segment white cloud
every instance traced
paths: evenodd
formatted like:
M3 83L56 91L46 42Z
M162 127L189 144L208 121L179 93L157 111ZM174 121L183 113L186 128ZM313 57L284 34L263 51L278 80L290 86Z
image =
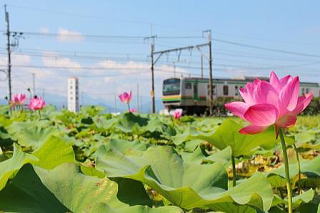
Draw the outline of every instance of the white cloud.
M67 70L73 71L82 69L81 68L81 64L71 59L66 57L62 57L57 54L53 52L44 52L43 54L42 61L43 65L48 67L57 68L65 67L69 69Z
M104 68L108 70L112 70L116 71L121 74L128 75L133 74L131 75L135 75L140 74L140 76L150 76L150 64L148 63L137 62L133 61L129 61L124 63L120 63L112 60L104 60L97 63L97 67L102 68ZM164 65L160 65L155 67L155 74L158 76L167 77L165 76L171 75L174 73L174 68L173 66ZM178 75L187 73L184 69L178 68L175 69L175 70L178 74Z
M31 63L33 58L27 55L15 55L14 60L16 64L25 65L29 65L32 67L16 67L13 72L14 76L13 80L14 92L25 92L27 88L32 87L32 73L36 73L36 88L38 92L44 89L46 93L56 94L65 97L67 93L67 78L73 75L79 77L80 85L80 92L84 92L86 98L89 96L93 98L98 99L100 103L112 104L116 95L124 91L132 90L135 96L138 83L140 90L140 95L146 99L150 97L151 83L151 79L150 64L146 62L139 62L133 61L121 62L109 60L98 61L94 63L81 63L74 59L62 56L55 52L43 52L43 56L40 60L41 64ZM173 67L166 65L157 65L155 72L155 80L156 97L161 96L161 87L163 79L173 76ZM0 57L0 65L6 65L6 57ZM186 72L180 68L176 68L176 72ZM71 69L58 69L62 67L68 67ZM39 67L32 68L33 64ZM91 70L84 69L89 66ZM35 57L34 62L38 62ZM48 100L49 102L55 100Z
M57 37L58 41L65 42L80 42L84 40L85 38L81 33L62 28L59 28L58 32L58 36Z
M29 65L31 62L31 57L28 55L16 53L18 54L15 54L13 53L11 56L11 62L14 67L14 65L18 66L22 66ZM7 66L7 56L1 56L0 59L0 66Z
M104 60L97 63L97 67L106 69L111 70L115 70L120 73L123 74L128 74L141 72L145 71L149 69L150 65L146 64L147 63L142 63L131 61L126 62L124 63L120 63L115 61L109 60Z

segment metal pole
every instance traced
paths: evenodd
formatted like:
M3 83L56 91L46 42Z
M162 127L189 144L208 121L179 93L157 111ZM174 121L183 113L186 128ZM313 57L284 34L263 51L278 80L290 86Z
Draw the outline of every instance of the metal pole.
M209 95L209 107L210 107L209 111L210 115L213 115L213 86L212 69L212 41L211 30L208 30L208 37L209 53L209 90L210 88Z
M6 5L4 5L5 13L5 19L7 28L6 32L7 40L7 48L8 66L8 83L9 97L9 101L11 101L12 96L12 92L11 75L11 51L10 34L10 30L9 17L9 13L7 11Z
M151 44L151 67L152 87L151 91L152 103L152 113L155 113L156 112L155 103L155 98L154 83L154 38Z

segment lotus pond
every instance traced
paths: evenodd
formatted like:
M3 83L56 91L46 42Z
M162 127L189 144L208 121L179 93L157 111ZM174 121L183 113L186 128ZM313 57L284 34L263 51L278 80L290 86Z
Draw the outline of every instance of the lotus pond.
M284 165L280 142L276 139L273 127L257 135L243 135L237 132L244 125L240 119L232 118L198 118L185 116L178 120L168 116L125 113L118 115L104 114L101 107L84 107L79 114L66 111L57 111L49 106L40 112L18 111L9 112L8 107L4 106L0 108L0 212L82 212L143 213L219 212L238 213L268 212L273 213L286 212L287 197ZM320 198L319 194L320 178L320 116L300 116L296 125L285 133L288 150L291 182L293 190L293 212L320 212Z

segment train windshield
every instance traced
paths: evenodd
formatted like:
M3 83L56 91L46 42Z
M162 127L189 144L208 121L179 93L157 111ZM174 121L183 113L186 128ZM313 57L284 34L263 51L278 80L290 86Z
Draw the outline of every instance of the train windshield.
M164 80L163 85L163 95L179 95L180 93L180 79L174 78L175 79L170 79Z

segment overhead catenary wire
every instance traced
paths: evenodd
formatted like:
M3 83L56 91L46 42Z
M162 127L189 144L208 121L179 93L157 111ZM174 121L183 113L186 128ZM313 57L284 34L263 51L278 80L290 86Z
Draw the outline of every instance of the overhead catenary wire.
M261 50L274 52L286 54L293 55L308 57L313 57L320 58L320 55L304 53L293 51L278 49L265 47L248 44L244 43L240 43L238 42L225 40L219 39L213 39L214 41L228 44L233 45L249 48L257 49Z
M305 53L294 51L281 49L271 48L244 43L233 41L215 38L213 41L227 44L232 45L239 46L247 48L257 49L267 51L275 52L284 54L300 56L307 57L315 57L320 58L320 55L314 54ZM142 40L146 37L142 35L100 35L86 34L82 34L80 35L84 37L86 38L107 39L137 39L141 40L142 45L143 44ZM22 33L25 35L32 35L45 36L56 37L60 35L59 33L36 32L11 31L11 33ZM197 38L199 39L203 37L197 36L158 36L155 38L160 39L184 39ZM73 37L78 37L79 35L69 34L64 35L64 36L72 38ZM4 32L5 31L0 31L0 32Z

